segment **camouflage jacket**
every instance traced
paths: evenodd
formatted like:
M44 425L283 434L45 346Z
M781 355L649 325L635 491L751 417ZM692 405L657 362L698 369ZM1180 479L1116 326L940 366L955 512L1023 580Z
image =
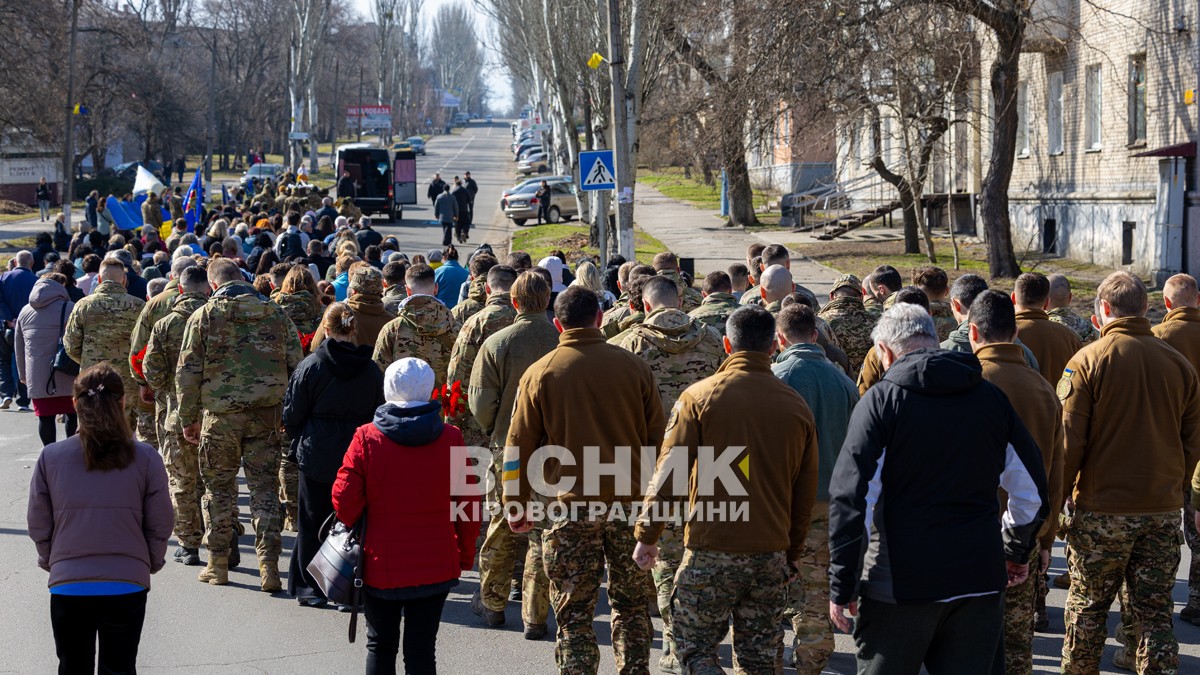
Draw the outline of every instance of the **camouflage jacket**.
M658 276L662 276L672 280L676 284L681 300L681 308L684 313L690 312L698 308L702 304L703 296L698 290L686 284L680 273L676 270L664 270L657 273Z
M846 352L851 372L858 374L867 355L873 347L871 333L878 319L867 311L862 300L856 297L839 297L832 300L821 310L819 317L827 322L832 331L838 336L839 346Z
M930 313L935 325L939 340L944 341L948 339L950 334L958 327L958 323L955 319L950 304L945 301L930 301Z
M178 406L175 389L175 380L186 323L193 313L207 302L207 297L197 293L186 293L176 296L168 314L153 325L147 344L143 368L147 383L156 392L156 398L165 404L166 424L169 430L175 433L181 433L182 429L178 422Z
M488 302L488 296L486 292L486 276L471 279L467 298L456 305L450 312L460 324L465 325L467 320L482 309Z
M756 285L744 291L738 303L743 306L752 305L765 307L768 304L764 302L760 288L760 286ZM794 292L802 294L808 297L814 307L821 307L814 293L809 289L797 283L793 283L793 288Z
M129 364L130 337L146 302L128 294L123 284L111 281L104 281L95 288L92 293L77 302L66 324L63 342L69 356L84 369L107 360L121 374L127 389L127 395L136 396L135 385Z
M650 367L655 376L664 410L670 410L685 389L699 381L714 374L725 358L723 343L717 331L677 309L659 309L649 313L643 322L626 333L618 346L640 356Z
M872 297L864 297L863 300L864 309L877 320L881 316L884 311L884 305L876 299Z
M725 336L726 323L729 315L740 306L732 294L718 292L706 296L698 308L689 312L690 316L705 325L716 329L721 336Z
M1099 338L1100 334L1090 321L1080 316L1069 307L1060 307L1048 310L1050 320L1066 326L1075 332L1084 344L1089 344Z
M139 385L147 384L145 379L139 376L132 366L133 358L141 352L146 346L151 332L156 323L170 313L174 300L179 297L178 288L178 280L172 278L162 292L144 304L132 332L128 366L132 376Z
M499 448L505 445L519 383L522 376L529 367L558 346L559 333L543 312L517 313L512 325L487 338L480 347L471 371L471 378L467 389L470 408L483 432L489 434L493 448Z
M619 346L621 342L628 334L632 328L642 323L646 315L643 311L634 313L632 311L627 316L617 323L617 333L606 341L610 344Z
M493 293L482 310L467 319L455 340L450 357L446 382L452 383L458 381L465 393L469 387L475 362L480 348L487 338L512 324L518 314L511 301L511 293ZM486 447L490 439L468 412L449 420L461 429L468 445Z
M385 288L382 298L385 311L392 313L393 315L398 313L399 306L407 297L406 287L402 285L398 285Z
M410 357L420 358L430 365L435 375L435 386L443 386L448 369L449 357L460 327L448 308L435 297L426 295L413 295L400 305L396 318L386 324L377 339L373 357L380 369L385 371L388 366L401 358Z
M604 312L602 320L601 329L606 338L611 338L617 335L621 331L620 327L620 323L632 314L628 293L623 293L612 308Z
M176 380L176 393L179 403L179 425L186 427L200 421L201 412L228 413L276 406L282 403L290 375L303 357L297 330L282 308L263 297L245 282L233 281L222 285L205 305L196 310L187 322L182 343Z
M307 335L315 333L320 324L323 314L316 299L308 291L302 290L295 293L288 294L281 292L273 297L273 301L280 306L299 332Z

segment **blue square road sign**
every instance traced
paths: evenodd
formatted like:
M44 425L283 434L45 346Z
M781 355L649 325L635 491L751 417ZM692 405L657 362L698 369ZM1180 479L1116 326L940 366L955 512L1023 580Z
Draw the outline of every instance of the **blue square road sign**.
M615 169L614 150L608 150L580 152L580 171L581 181L580 190L585 191L611 190L615 189Z

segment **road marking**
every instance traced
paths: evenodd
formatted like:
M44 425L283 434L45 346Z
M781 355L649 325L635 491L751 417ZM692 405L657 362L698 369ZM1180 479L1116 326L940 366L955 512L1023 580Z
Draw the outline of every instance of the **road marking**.
M441 168L438 173L444 172L450 163L454 162L465 150L477 136L477 134L472 134L467 140L456 154L448 160Z

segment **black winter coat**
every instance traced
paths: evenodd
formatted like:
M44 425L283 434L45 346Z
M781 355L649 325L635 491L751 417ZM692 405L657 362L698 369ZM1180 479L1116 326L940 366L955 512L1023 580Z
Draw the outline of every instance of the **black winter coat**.
M304 359L292 375L284 401L283 424L291 440L290 455L310 480L333 484L356 429L371 422L377 408L383 404L383 375L372 359L373 345L360 346L337 340L324 340L315 352Z

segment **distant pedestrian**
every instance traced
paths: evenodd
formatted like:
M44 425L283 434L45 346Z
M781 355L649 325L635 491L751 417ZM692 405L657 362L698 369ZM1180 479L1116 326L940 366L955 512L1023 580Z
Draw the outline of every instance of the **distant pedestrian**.
M443 252L443 262L434 273L438 289L437 296L447 308L453 309L458 302L459 288L469 278L469 273L459 262L459 252L453 245L448 245Z
M41 223L50 220L51 191L46 178L42 177L40 180L35 192L35 197L39 207Z
M186 169L186 159L182 156L176 159L174 168L178 178L177 182L183 183L184 175Z
M350 175L349 171L343 170L342 175L337 184L337 196L339 199L346 198L353 198L356 193L356 187L353 179Z
M432 204L435 204L438 197L444 192L447 185L442 179L439 173L435 173L427 189L427 196Z
M19 411L30 412L30 401L26 387L17 374L14 357L15 331L15 323L21 312L28 304L32 290L38 278L32 270L34 256L28 251L19 251L14 258L15 267L0 276L0 316L4 321L4 335L0 342L0 403L0 409L8 409L16 401Z
M543 180L534 195L537 200L537 225L542 225L543 221L550 222L551 190L546 180Z
M100 199L98 190L92 190L85 199L85 218L87 225L87 231L98 229L98 210ZM81 229L82 234L87 232Z
M450 193L450 186L444 184L442 194L435 199L434 206L434 212L440 223L443 231L442 246L450 246L453 227L459 215L457 201Z
M32 473L27 514L28 533L37 546L39 567L49 572L50 616L61 673L92 673L98 665L101 673L134 673L151 575L162 569L174 519L162 457L150 445L134 441L123 413L125 389L121 377L106 363L82 371L74 385L75 405L79 412L79 434L43 448Z

